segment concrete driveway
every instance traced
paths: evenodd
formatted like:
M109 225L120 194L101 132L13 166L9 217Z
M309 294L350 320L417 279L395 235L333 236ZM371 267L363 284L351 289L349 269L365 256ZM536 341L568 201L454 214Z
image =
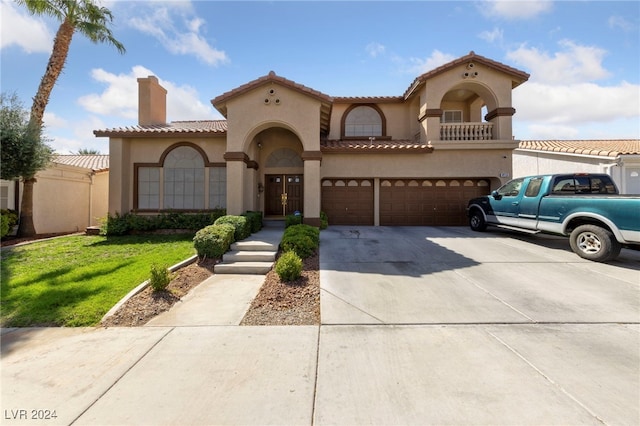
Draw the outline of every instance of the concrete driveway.
M567 239L544 236L525 236L501 232L478 234L463 228L331 227L321 233L321 326L283 327L240 327L216 314L197 324L179 323L135 328L33 329L2 329L1 424L170 425L363 425L515 425L640 424L640 252L624 250L619 260L609 265L583 261L570 251ZM239 303L232 292L222 292L214 305L187 302L180 308L220 312L224 306ZM55 410L55 418L41 418Z
M640 252L624 250L619 260L609 265L585 261L571 252L567 239L548 236L525 236L506 232L474 233L466 228L400 227L332 227L321 234L321 298L322 318L315 420L321 424L640 424Z

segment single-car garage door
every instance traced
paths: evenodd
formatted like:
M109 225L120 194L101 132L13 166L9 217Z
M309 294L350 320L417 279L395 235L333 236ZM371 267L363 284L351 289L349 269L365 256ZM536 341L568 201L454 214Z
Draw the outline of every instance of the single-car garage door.
M380 225L446 226L467 225L466 207L468 200L475 197L487 194L489 190L489 179L467 179L380 179Z
M321 210L326 213L329 219L329 223L333 225L374 225L374 196L373 179L323 179L322 184L321 199L322 201Z

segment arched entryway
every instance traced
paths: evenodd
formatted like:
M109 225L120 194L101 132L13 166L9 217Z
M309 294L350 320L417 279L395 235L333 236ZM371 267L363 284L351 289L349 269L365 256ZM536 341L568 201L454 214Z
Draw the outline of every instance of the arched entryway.
M304 213L304 163L302 159L303 146L296 134L286 129L274 127L262 131L255 137L254 141L259 151L258 155L261 166L260 170L258 187L261 192L260 208L264 211L266 217L278 217L293 214L297 212Z

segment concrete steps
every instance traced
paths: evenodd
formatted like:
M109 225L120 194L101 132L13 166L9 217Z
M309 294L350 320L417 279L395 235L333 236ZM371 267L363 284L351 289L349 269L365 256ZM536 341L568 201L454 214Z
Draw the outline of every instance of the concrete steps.
M284 226L277 224L267 225L260 231L252 235L247 239L232 244L229 252L223 254L222 262L214 266L214 273L219 274L238 274L265 275L272 269L284 230Z

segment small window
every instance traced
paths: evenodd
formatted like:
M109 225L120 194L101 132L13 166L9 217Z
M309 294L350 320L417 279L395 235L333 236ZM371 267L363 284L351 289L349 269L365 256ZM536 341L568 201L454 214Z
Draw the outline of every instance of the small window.
M526 190L525 195L525 197L535 197L539 194L541 186L543 179L541 178L532 178L529 183Z
M462 123L463 121L462 111L460 110L445 110L444 112L443 110L442 122L445 123Z

